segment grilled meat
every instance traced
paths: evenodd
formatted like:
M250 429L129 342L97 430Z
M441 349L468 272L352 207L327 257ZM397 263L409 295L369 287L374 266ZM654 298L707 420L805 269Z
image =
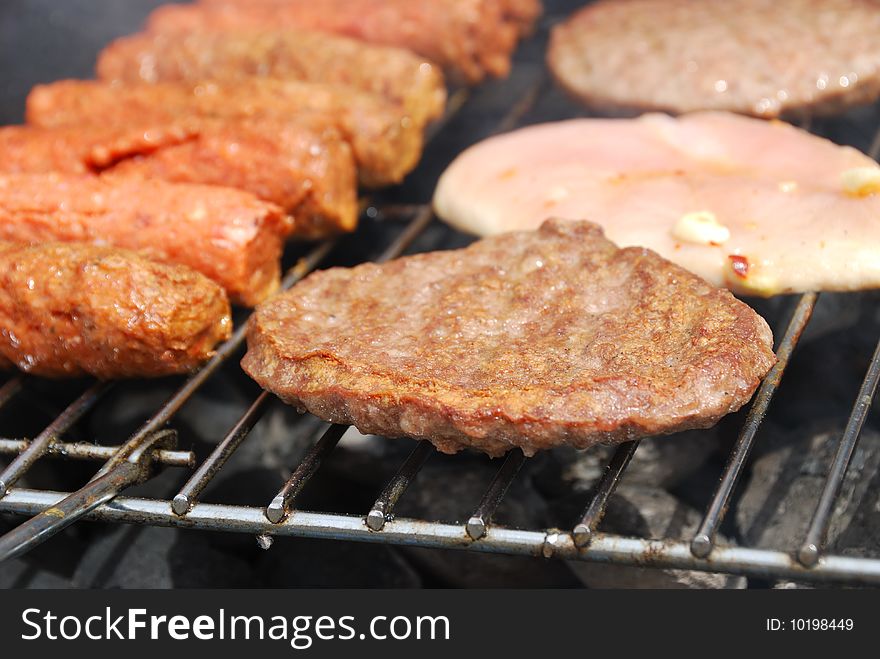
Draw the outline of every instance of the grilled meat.
M704 3L698 0L628 0L624 2L603 0L586 7L553 30L548 55L549 65L560 84L575 96L592 106L665 110L679 113L700 110L728 110L765 117L806 110L815 114L836 112L850 105L871 102L880 95L880 47L874 37L880 29L880 4L874 0L731 0Z
M880 287L880 166L853 148L839 146L782 122L771 122L725 113L701 113L674 119L664 115L647 115L637 119L582 119L535 126L488 139L461 154L440 178L433 203L440 217L458 228L482 235L539 226L546 214L598 222L616 244L645 246L710 281L743 294L763 296L818 290L854 290Z
M543 10L540 0L488 0L488 4L496 4L498 8L490 8L492 15L499 11L504 21L516 25L520 34L527 35L533 31L534 25ZM300 0L201 0L201 5L220 5L239 4L244 6L256 4L261 2L267 4L285 4L292 6L305 4ZM427 0L423 5L427 11L435 11L443 6L449 0ZM413 11L414 7L406 7L401 1L398 6L393 7L394 11ZM353 10L344 8L349 11Z
M118 160L152 153L158 149L175 146L195 138L198 132L192 124L177 123L149 126L107 126L94 124L49 131L26 126L0 126L0 153L4 154L0 162L0 173L57 172L76 174L96 173L113 165Z
M260 201L248 193L222 187L168 183L160 180L136 181L112 181L93 176L52 174L0 174L0 241L38 243L55 241L92 243L135 250L154 260L185 265L203 274L223 286L233 301L252 306L279 288L280 262L283 240L289 232L289 218L277 207Z
M158 264L138 254L119 249L77 244L47 243L36 247L4 242L0 246L0 355L26 372L47 377L70 377L88 374L101 379L160 376L190 371L211 356L214 345L230 336L231 324L229 304L221 287L185 266Z
M540 449L566 444L578 447L707 426L746 403L773 363L772 338L767 324L746 305L645 248L619 249L603 237L600 227L586 222L548 221L538 231L514 232L485 239L465 249L411 256L385 264L331 269L311 275L292 289L259 306L249 324L248 351L241 365L259 384L289 402L334 423L354 423L362 432L427 439L445 453L469 447L497 456L518 445L529 455Z
M505 76L509 73L512 53L520 33L525 29L530 17L537 14L533 2L497 0L324 0L318 3L308 0L215 2L199 5L164 5L150 16L149 27L153 32L208 29L306 29L349 36L366 42L409 49L439 64L454 78L470 84L478 83L488 76Z
M188 118L171 123L133 125L129 126L99 125L50 129L22 126L0 128L0 173L32 172L97 173L114 177L156 178L174 182L206 184L239 188L280 206L295 218L295 236L311 238L353 229L357 223L356 171L350 148L332 124L324 116L300 115L295 119L277 120L269 118L234 120Z
M212 82L140 84L113 84L91 81L68 80L35 87L28 97L27 116L29 123L43 127L76 126L94 123L119 125L170 122L189 115L227 119L258 119L266 117L281 121L291 117L296 125L301 112L319 113L331 119L351 146L357 162L361 184L373 187L399 183L415 166L421 154L424 127L411 120L399 106L371 93L359 92L346 87L288 80L252 78L234 83Z
M417 126L422 126L442 115L445 106L446 91L442 75L437 67L412 53L402 49L370 45L351 39L301 30L267 31L244 31L169 32L159 34L141 33L119 39L102 50L96 70L100 78L110 81L143 82L180 81L197 82L207 79L241 82L252 77L271 77L345 86L384 97L401 107Z

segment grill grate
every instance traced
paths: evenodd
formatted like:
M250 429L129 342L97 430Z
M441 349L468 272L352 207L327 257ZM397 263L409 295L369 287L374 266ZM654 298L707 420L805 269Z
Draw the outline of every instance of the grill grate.
M609 461L580 519L569 529L519 530L492 524L493 515L526 459L519 450L508 453L466 524L460 525L394 517L395 507L435 449L427 442L418 442L366 514L331 514L295 509L296 497L339 442L347 427L330 425L265 508L200 502L199 497L249 435L274 399L261 392L171 500L120 496L126 487L150 477L157 466L194 467L194 453L176 449L174 432L164 429L186 402L244 345L244 322L203 368L191 376L121 447L61 442L65 433L100 401L113 384L93 383L33 440L0 439L0 453L17 455L0 477L0 512L34 516L0 539L0 560L19 555L79 519L254 534L267 547L272 536L293 536L444 548L738 574L773 579L880 584L880 559L822 554L833 508L880 379L880 343L869 367L802 546L790 552L715 545L715 539L763 421L800 338L808 324L819 296L812 292L799 297L777 351L778 362L759 389L696 533L690 540L623 537L600 532L605 509L640 442L622 444ZM13 487L41 456L107 461L85 488L71 494ZM434 221L429 205L376 204L383 216L407 216L410 222L376 260L387 261L403 254ZM519 126L548 90L548 79L542 71L494 127L496 133ZM327 240L306 254L287 274L282 285L287 289L330 258L338 244ZM0 408L11 404L27 385L26 376L15 376L0 387ZM468 104L467 90L451 94L447 115L432 131L435 136ZM880 151L880 130L871 144L872 158Z

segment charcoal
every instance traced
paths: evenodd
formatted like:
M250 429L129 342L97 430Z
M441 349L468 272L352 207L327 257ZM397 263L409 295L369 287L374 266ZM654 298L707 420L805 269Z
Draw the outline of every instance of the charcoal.
M346 432L326 465L327 472L339 477L348 479L361 485L368 487L377 494L388 480L395 474L397 470L416 446L416 441L408 439L389 439L373 435L364 435L352 427Z
M326 428L326 424L314 417L308 415L302 416L293 408L278 401L273 401L258 424L253 429L222 473L259 468L276 471L286 480L290 473L283 473L299 461ZM231 429L231 425L224 429L223 436Z
M376 588L417 588L422 586L422 580L416 571L396 547L364 543L298 538L276 538L268 551L262 551L254 544L255 551L261 551L255 567L263 587Z
M809 323L800 340L801 345L805 345L829 335L857 326L861 320L865 309L878 302L878 298L875 292L863 293L824 293L819 296ZM764 299L750 298L746 301L767 320L776 331L777 339L781 339L782 332L800 296L778 296Z
M581 585L566 564L559 561L448 550L402 547L401 551L425 573L429 585L450 587L493 588L574 587ZM477 506L501 463L471 454L461 454L455 457L429 461L399 504L397 512L400 516L461 524L463 535L465 522ZM546 527L546 504L530 484L528 463L506 494L493 520L505 526L532 530Z
M427 585L437 587L475 588L579 588L583 585L564 562L534 558L448 550L407 547L404 551L410 560L426 573Z
M803 339L786 370L781 386L774 399L771 413L773 421L783 428L791 430L799 429L805 419L816 419L820 414L830 418L847 418L880 336L880 293L873 291L845 296L826 294L820 295L814 317L804 334ZM876 422L880 421L880 407L874 406L870 417ZM784 325L780 324L774 327L779 340ZM836 315L841 317L840 323L836 323ZM821 311L830 306L828 312Z
M80 587L125 588L185 588L244 587L253 583L253 570L246 560L213 545L211 541L214 536L196 532L154 527L120 527L94 543L82 563L74 582Z
M174 585L168 560L168 552L174 541L175 530L155 528L121 527L92 545L89 553L82 562L77 578L77 582L93 587L146 588L169 588Z
M789 551L796 549L803 541L844 428L839 420L817 422L805 431L775 434L767 439L763 455L756 460L737 507L735 518L743 542L751 546ZM837 553L880 556L880 472L880 431L866 427L863 431L832 513L829 534L829 548Z
M247 407L259 391L249 380L232 369L223 369L205 383L176 414L172 426L179 431L182 440L197 438L203 441L217 443ZM152 381L135 381L123 383L113 388L100 405L100 414L95 414L89 427L90 438L115 443L135 430L159 408L181 385L181 378L165 378Z
M701 519L701 515L668 493L656 487L621 485L609 501L608 509L599 530L603 532L631 536L641 536L657 539L689 539L697 529ZM745 588L746 581L743 577L676 569L660 569L575 561L570 561L569 565L586 586L593 588ZM719 543L729 543L725 538L719 538Z
M33 561L26 559L14 559L0 563L0 589L27 588L62 589L71 587L70 579L51 571L37 566Z
M502 460L490 460L481 455L464 453L452 457L438 456L425 465L408 491L401 500L396 511L397 515L450 523L464 523L472 514L502 463ZM497 522L511 527L534 529L544 525L546 518L546 504L532 486L528 477L528 463L512 483L495 516Z
M682 432L671 436L650 438L641 441L622 479L626 484L658 487L666 489L673 489L696 473L718 449L723 431L720 427L710 429ZM590 492L604 471L618 447L599 445L583 451L567 448L556 449L541 456L539 465L535 471L535 485L543 495L553 498L571 491Z

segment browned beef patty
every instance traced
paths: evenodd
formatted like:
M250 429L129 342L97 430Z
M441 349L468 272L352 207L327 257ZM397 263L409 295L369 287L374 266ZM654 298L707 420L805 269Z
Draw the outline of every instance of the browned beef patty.
M847 106L873 101L880 93L880 4L875 0L730 0L706 2L699 0L604 0L587 6L553 31L548 57L549 64L557 80L574 95L592 105L683 112L708 109L727 110L760 116L776 116L796 109L828 114Z
M578 447L712 425L724 415L743 406L774 362L771 333L766 323L745 304L644 248L617 249L592 223L550 220L537 231L511 232L482 240L465 249L410 256L382 265L367 264L349 269L335 268L318 273L259 307L250 323L244 369L266 389L330 422L355 424L362 432L428 439L442 451L452 453L468 446L496 456L518 445L529 455L540 449L566 444Z

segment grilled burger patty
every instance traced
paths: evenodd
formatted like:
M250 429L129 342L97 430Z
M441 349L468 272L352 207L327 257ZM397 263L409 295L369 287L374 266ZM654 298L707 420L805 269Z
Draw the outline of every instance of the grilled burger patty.
M154 260L185 265L200 272L221 285L235 302L251 306L263 300L278 288L280 281L280 261L284 237L289 233L289 218L278 207L265 203L242 191L214 186L176 184L158 180L109 180L101 177L52 173L0 175L0 241L38 243L50 241L94 243L135 250Z
M335 423L354 423L362 432L428 439L445 453L471 447L495 456L517 445L527 453L563 444L579 447L710 425L745 404L774 362L771 333L766 323L745 304L644 248L619 249L604 237L600 228L590 223L550 220L537 231L515 232L484 239L465 249L405 257L383 265L366 264L350 269L333 268L316 274L259 307L250 322L244 368L259 384L288 402Z
M117 249L78 244L45 243L36 247L0 242L0 355L26 372L47 377L71 377L89 374L101 379L160 376L190 371L210 357L216 344L231 335L230 305L221 287L200 274L182 266L158 264L135 253Z
M795 110L830 113L851 105L872 102L880 93L880 48L876 36L880 30L880 4L875 0L729 0L710 2L695 0L604 0L587 6L553 31L548 54L549 65L560 84L575 96L594 106L666 110L676 112L715 109L769 117Z
M442 116L446 100L446 87L438 67L404 49L371 45L348 38L302 30L278 30L276 25L269 30L177 31L156 34L140 33L118 39L104 49L98 58L97 73L101 79L109 81L146 82L202 81L208 79L240 82L251 77L268 77L340 85L379 95L401 106L418 126Z
M27 119L30 124L44 127L79 126L95 123L117 125L173 121L187 115L227 119L268 118L283 121L289 118L296 124L298 114L304 112L324 114L340 131L351 146L358 166L360 181L364 186L375 187L399 183L417 164L422 151L424 126L413 121L400 106L374 94L358 91L344 86L265 78L252 78L236 82L142 83L123 84L80 80L66 80L36 87L29 94L27 102Z
M108 177L157 178L173 182L217 185L245 190L265 201L277 204L294 217L293 231L296 236L312 238L352 230L357 224L357 188L356 169L350 148L331 121L319 115L301 114L289 119L260 118L231 120L189 117L173 122L113 125L94 124L47 129L30 126L12 126L0 128L0 173L100 173Z

